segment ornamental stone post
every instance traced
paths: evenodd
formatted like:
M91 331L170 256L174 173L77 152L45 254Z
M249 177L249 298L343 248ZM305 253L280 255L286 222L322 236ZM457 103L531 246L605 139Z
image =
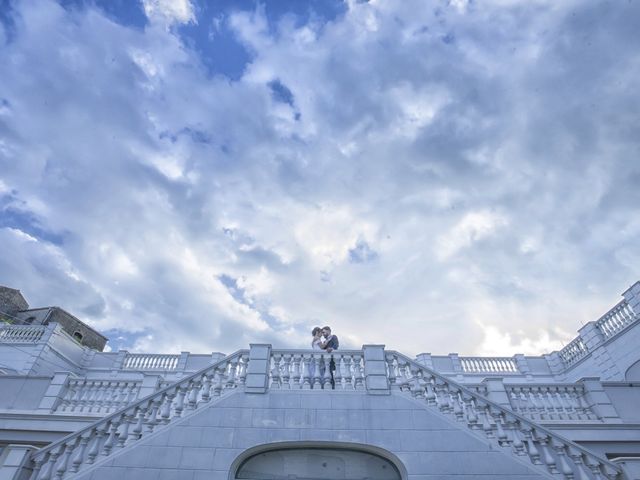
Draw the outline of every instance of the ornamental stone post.
M5 447L1 457L2 461L0 465L0 480L13 480L19 478L28 478L31 474L31 470L29 467L29 456L31 452L38 450L38 448L30 445L24 445L10 444Z
M249 361L246 378L245 389L245 393L263 394L267 392L269 385L269 371L272 345L268 344L250 344Z
M390 395L390 390L384 351L384 345L363 345L364 357L365 383L368 394L377 395Z

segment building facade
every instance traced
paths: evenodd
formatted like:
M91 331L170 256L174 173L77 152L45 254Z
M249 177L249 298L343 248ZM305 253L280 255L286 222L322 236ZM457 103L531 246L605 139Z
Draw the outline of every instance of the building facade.
M0 288L0 314L5 321L0 327L0 479L48 480L165 479L263 480L272 479L384 480L490 479L640 479L640 285L639 281L624 292L622 300L599 319L586 324L564 349L538 356L486 357L421 354L414 359L381 345L364 345L360 350L340 350L329 354L306 350L286 350L260 343L228 355L222 354L102 352L106 338L60 308L31 309L18 290ZM332 386L330 359L336 364Z

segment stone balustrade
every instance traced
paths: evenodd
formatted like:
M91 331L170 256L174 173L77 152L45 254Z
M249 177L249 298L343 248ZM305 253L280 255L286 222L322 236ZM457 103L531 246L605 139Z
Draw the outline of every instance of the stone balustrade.
M596 421L600 420L597 414L585 399L585 391L583 385L579 384L519 385L505 385L511 406L515 412L531 419L545 422L552 421L572 422L577 421Z
M85 378L68 378L64 387L62 396L53 410L54 413L93 414L105 414L113 412L132 403L138 396L142 384L140 380L89 379Z
M127 353L123 362L122 368L126 370L174 370L177 368L180 355L170 354L152 354L142 353L138 354L134 353Z
M581 337L577 337L567 345L563 349L558 352L561 358L567 367L571 366L580 360L590 352Z
M201 408L213 399L244 386L249 362L248 350L242 350L196 372L95 422L90 426L80 430L34 453L31 457L32 474L29 478L36 480L47 480L68 478L99 461L149 435L155 430L178 420L188 412Z
M608 312L596 321L596 326L601 332L604 338L607 339L615 335L637 320L637 318L626 300L622 300Z
M446 416L483 436L489 441L505 448L509 448L516 455L530 462L532 466L552 475L558 474L561 478L570 479L615 479L621 477L622 471L620 467L595 455L591 452L515 412L489 400L473 391L445 377L397 352L387 351L385 355L388 368L389 385L390 389L399 391L423 402L427 408L436 409Z
M47 326L41 325L5 325L0 327L0 343L38 343L43 337L47 330Z
M468 373L498 373L502 374L507 373L519 373L518 367L514 358L510 357L459 357L459 358L463 372Z
M317 390L324 389L347 390L364 390L364 359L362 350L353 351L341 350L330 353L304 350L272 350L270 361L270 389L288 389ZM331 383L332 378L333 371L333 387Z

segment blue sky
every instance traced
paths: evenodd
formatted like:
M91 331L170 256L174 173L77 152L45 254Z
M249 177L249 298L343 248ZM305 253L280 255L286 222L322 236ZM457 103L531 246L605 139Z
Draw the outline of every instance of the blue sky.
M254 341L286 347L306 347L312 326L331 324L346 347L378 342L408 353L514 354L558 350L582 324L603 314L640 275L640 95L636 84L640 74L640 2L468 0L430 1L197 1L181 0L101 1L0 0L0 284L20 288L33 306L60 305L110 336L112 347L141 351L233 351Z

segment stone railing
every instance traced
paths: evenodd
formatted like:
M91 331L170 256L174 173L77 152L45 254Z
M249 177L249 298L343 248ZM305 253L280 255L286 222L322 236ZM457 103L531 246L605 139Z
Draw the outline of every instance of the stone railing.
M68 378L59 402L53 409L54 413L95 414L104 414L116 411L132 403L138 396L142 382L138 380L89 379L83 378Z
M519 385L507 385L505 387L512 408L516 412L528 418L539 421L595 421L600 420L597 414L589 405L585 398L585 390L581 384Z
M126 370L176 370L178 363L179 355L171 354L144 354L127 353L123 362L122 368Z
M0 327L0 343L38 343L43 337L47 330L47 326L41 325L6 325Z
M489 441L505 448L510 448L513 453L524 460L528 460L533 467L548 475L558 474L564 479L621 479L622 471L620 467L595 455L577 444L510 410L441 375L397 352L387 351L385 355L388 371L389 389L398 390L424 403L427 408L439 410L444 415L483 436Z
M67 478L98 462L105 460L113 453L137 442L162 426L175 422L188 412L201 408L215 398L244 386L249 362L247 350L242 350L196 372L95 422L91 425L47 446L31 455L32 473L29 478L33 480L46 480Z
M515 360L511 357L460 357L459 359L463 372L468 373L519 373L519 371Z
M561 358L566 366L568 367L572 365L577 362L584 357L590 352L581 337L577 337L562 349L558 353Z
M330 353L305 350L272 350L270 360L270 377L269 381L271 389L290 389L315 390L324 389L347 390L364 390L364 359L362 350L353 351L341 350Z
M629 305L626 300L622 300L608 312L596 321L596 326L600 331L605 339L607 339L615 335L633 323L638 319Z

